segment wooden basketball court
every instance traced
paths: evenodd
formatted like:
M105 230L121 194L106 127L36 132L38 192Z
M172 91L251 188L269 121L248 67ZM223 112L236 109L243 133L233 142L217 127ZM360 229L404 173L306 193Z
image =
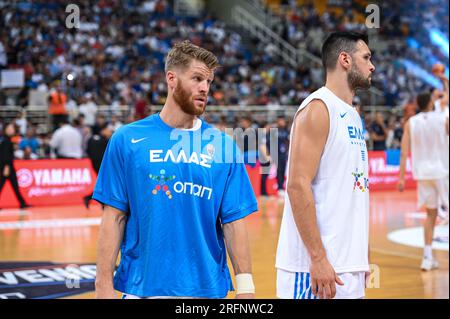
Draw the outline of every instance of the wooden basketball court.
M376 265L378 272L372 283L380 287L367 289L367 298L449 298L448 250L435 250L435 254L440 263L440 269L429 272L423 272L419 269L422 256L422 248L410 246L393 242L387 237L390 232L405 228L412 228L422 226L423 214L417 213L415 196L415 191L407 191L403 193L391 192L371 192L371 226L370 230L371 256L371 263ZM96 263L96 244L101 213L99 204L93 204L90 210L86 210L83 205L71 206L38 207L23 211L16 209L0 209L0 263L13 262L49 262L66 264L87 263ZM275 197L259 198L260 211L247 219L252 252L254 278L257 291L257 298L276 298L276 280L275 257L283 206L283 201ZM89 292L70 296L66 298L93 298L94 292ZM446 230L446 240L448 248L448 224ZM231 292L228 297L233 299Z

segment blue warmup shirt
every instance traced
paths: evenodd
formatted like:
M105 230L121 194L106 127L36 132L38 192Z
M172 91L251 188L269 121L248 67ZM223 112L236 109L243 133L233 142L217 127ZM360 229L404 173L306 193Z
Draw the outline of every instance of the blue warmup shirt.
M111 137L104 155L94 192L93 199L128 213L121 250L121 261L114 278L114 288L122 292L142 297L157 296L186 296L212 298L224 298L233 287L227 263L226 249L223 237L222 225L242 218L258 210L257 202L239 150L231 138L203 121L198 129L189 130L173 129L162 121L158 113L122 127Z

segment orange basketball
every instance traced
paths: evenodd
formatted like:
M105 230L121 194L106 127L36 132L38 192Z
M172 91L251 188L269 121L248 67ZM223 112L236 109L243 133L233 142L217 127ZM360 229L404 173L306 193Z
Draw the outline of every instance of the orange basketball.
M441 74L445 72L445 66L441 63L436 63L433 65L432 72L433 74L438 75L436 74Z

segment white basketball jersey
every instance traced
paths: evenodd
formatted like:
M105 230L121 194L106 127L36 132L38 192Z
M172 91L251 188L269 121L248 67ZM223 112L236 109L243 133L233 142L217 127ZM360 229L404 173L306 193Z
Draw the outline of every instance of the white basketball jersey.
M446 178L449 174L449 148L448 136L446 130L446 118L437 112L423 112L414 116L409 119L411 136L411 151L412 169L413 175L416 180L425 180Z
M354 108L339 98L326 87L322 87L310 95L300 106L296 114L310 103L314 99L322 100L328 109L330 124L329 132L324 150L321 157L317 173L312 185L317 217L317 221L322 241L326 251L328 259L337 273L364 271L369 271L368 256L369 222L369 198L368 155L360 116ZM276 267L282 269L293 272L309 272L310 260L309 254L300 236L295 223L288 193L285 192L285 203L276 257ZM289 173L289 160L287 170Z

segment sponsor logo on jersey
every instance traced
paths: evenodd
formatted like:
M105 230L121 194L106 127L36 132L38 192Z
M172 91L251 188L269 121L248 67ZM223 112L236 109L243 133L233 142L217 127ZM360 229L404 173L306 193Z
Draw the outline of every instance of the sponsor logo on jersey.
M179 193L187 194L198 197L202 198L206 198L210 200L212 196L212 188L190 182L186 182L176 181L173 186L173 192L181 194ZM174 197L171 189L167 182L174 180L177 177L174 175L167 175L165 170L161 169L158 175L149 174L149 178L157 182L157 183L152 191L152 195L156 195L161 192L170 200Z
M132 144L135 144L147 139L147 137L143 137L145 138L136 139L132 138L131 141Z

